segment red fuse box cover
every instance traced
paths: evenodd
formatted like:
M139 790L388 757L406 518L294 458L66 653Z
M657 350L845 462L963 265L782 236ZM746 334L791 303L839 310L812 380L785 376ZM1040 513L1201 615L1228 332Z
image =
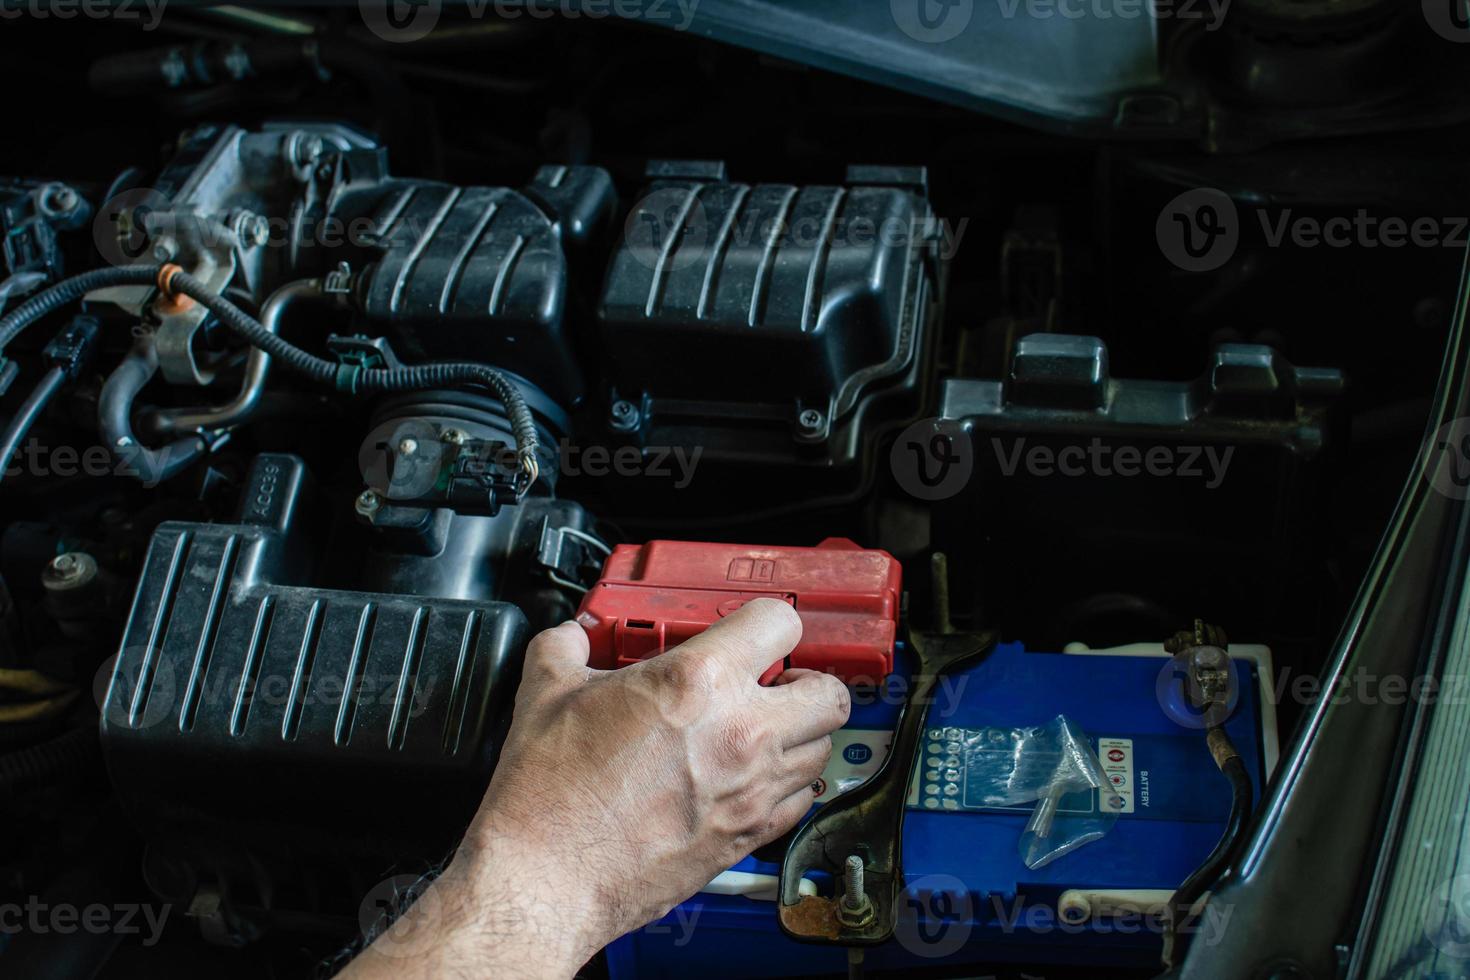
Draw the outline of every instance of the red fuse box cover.
M577 618L589 635L592 666L607 669L624 666L658 655L697 634L745 603L758 597L773 597L792 603L803 623L802 638L785 663L777 663L761 679L767 683L787 666L819 669L851 682L875 682L891 672L901 590L901 565L886 551L861 548L849 539L829 538L816 547L773 547L661 540L639 545L618 545L605 564L600 581L584 596Z

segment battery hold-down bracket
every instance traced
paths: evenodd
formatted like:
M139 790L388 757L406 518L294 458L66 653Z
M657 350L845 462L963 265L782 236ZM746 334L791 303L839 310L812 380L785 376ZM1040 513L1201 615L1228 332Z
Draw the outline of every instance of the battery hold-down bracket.
M995 647L998 637L992 632L955 632L950 622L945 556L933 555L934 632L910 631L907 643L915 669L897 721L891 750L878 772L864 784L827 802L793 837L781 867L778 918L781 929L790 938L804 942L855 947L874 946L887 941L894 933L903 886L901 847L906 800L925 726L927 711L942 675L977 663ZM842 893L831 897L801 893L802 880L812 871L830 874Z

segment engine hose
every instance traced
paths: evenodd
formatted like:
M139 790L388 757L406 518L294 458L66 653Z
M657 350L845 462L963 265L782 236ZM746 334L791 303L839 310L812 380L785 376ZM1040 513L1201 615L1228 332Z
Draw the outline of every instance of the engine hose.
M49 741L25 748L0 754L0 799L15 799L22 790L41 785L51 785L68 776L83 775L100 765L101 755L98 732L94 726L72 730Z
M116 286L153 284L157 277L157 267L127 266L96 269L70 277L32 296L0 319L0 350L4 349L23 329L50 313L81 298L93 290Z
M21 406L0 437L0 481L9 471L11 460L32 427L51 400L66 381L66 371L59 367L51 367Z
M463 362L437 363L381 369L341 364L306 352L289 343L186 272L169 267L159 275L167 291L182 293L209 309L229 329L294 370L324 384L330 384L347 393L399 393L477 383L492 390L507 409L522 465L533 482L538 469L535 454L539 444L534 421L523 395L503 373L488 366Z
M211 445L200 436L194 435L176 440L157 450L141 444L132 430L131 413L137 395L158 371L157 349L151 336L139 337L128 354L104 383L98 401L98 421L100 433L105 443L115 454L128 472L150 486L174 477L207 453Z
M348 393L393 393L471 384L490 388L502 402L511 421L519 459L527 480L519 492L524 493L540 474L536 455L538 444L535 422L522 394L501 371L476 363L439 363L388 368L373 368L340 364L303 351L264 327L260 322L177 266L134 265L93 270L68 278L29 299L0 319L0 351L22 330L45 315L100 288L128 285L159 285L165 293L186 295L212 312L228 329L298 373Z
M1174 965L1179 959L1179 929L1193 907L1227 868L1244 834L1253 806L1253 787L1244 763L1222 727L1211 727L1207 733L1210 750L1220 770L1229 780L1232 793L1231 807L1225 830L1210 855L1176 890L1169 902L1168 928L1164 940L1163 961L1166 967Z

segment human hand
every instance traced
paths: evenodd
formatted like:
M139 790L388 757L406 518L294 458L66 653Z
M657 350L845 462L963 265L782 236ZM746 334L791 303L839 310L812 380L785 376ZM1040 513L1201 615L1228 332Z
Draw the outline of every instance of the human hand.
M436 898L455 927L457 956L504 974L569 975L606 943L664 914L732 864L794 826L813 804L812 785L831 756L831 733L848 718L849 694L837 678L809 670L786 670L770 688L758 685L760 674L787 655L800 637L801 622L789 604L758 598L669 653L614 672L590 669L586 634L575 622L539 634L530 644L509 735L484 802ZM482 932L478 954L463 952Z

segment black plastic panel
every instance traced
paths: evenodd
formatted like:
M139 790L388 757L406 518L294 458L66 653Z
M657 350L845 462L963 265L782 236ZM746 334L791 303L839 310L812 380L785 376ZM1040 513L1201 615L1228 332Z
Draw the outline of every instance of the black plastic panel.
M639 432L645 443L700 444L711 457L778 458L795 445L818 448L803 453L808 461L850 460L863 440L853 421L876 395L915 388L926 314L935 291L937 224L925 197L923 170L907 168L852 168L844 185L805 186L729 183L720 164L677 162L651 165L652 182L629 215L606 277L599 314L606 375L614 397L639 407Z
M225 525L170 523L160 526L151 543L104 705L102 735L114 784L148 822L206 812L236 819L350 828L371 838L375 829L396 840L429 839L462 823L485 787L527 629L524 615L513 605L316 589L296 581L307 564L297 552L295 498L303 480L299 459L265 455L257 463L241 514L254 522Z

